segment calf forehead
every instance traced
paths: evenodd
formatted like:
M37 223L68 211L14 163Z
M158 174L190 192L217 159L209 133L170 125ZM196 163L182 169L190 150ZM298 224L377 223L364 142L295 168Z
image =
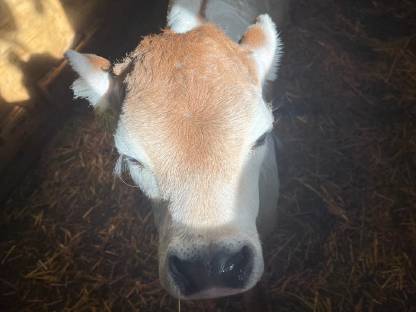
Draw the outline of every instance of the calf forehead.
M253 66L248 57L248 53L226 37L222 32L212 25L206 25L185 34L177 34L167 31L160 35L145 38L133 53L134 65L126 78L127 91L121 118L121 122L129 134L129 140L137 140L146 151L155 168L161 174L177 169L184 173L207 171L211 173L222 172L226 167L232 171L233 165L237 163L258 100L256 75Z

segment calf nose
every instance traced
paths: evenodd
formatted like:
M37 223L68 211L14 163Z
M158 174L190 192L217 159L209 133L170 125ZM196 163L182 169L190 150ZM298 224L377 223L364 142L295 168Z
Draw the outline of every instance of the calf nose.
M244 288L252 271L253 265L253 253L248 246L244 246L236 252L231 252L225 249L220 249L214 252L209 253L203 252L199 253L198 256L187 259L180 258L178 255L171 254L168 259L168 264L171 275L174 281L184 296L188 296L213 287L224 288L231 288L235 289Z

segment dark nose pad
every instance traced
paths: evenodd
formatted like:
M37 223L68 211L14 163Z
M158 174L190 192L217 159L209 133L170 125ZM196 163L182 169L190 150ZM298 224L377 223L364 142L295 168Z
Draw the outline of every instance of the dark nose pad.
M210 253L202 251L199 255L189 259L183 259L173 254L169 255L168 262L169 268L173 279L183 295L188 296L193 294L212 287L231 288L244 288L252 271L253 265L253 253L247 245L236 252L231 252L225 249L220 249L214 252Z

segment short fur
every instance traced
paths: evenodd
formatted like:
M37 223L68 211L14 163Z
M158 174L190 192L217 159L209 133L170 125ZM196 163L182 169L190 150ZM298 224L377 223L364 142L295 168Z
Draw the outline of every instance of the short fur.
M248 28L240 43L233 41L218 27L202 19L202 1L178 0L172 2L168 19L168 28L160 34L145 37L136 49L112 68L114 77L108 73L108 63L99 57L71 52L67 54L72 66L81 75L73 87L75 96L87 98L96 109L105 108L115 91L109 86L126 86L122 97L115 97L120 100L121 111L115 136L116 146L121 156L116 169L121 170L126 163L134 181L153 202L160 239L159 250L160 281L173 296L182 297L181 291L169 272L168 256L173 253L182 258L196 255L203 248L208 250L217 245L235 252L248 245L253 256L253 271L243 289L209 289L193 298L237 293L254 286L263 272L262 250L255 219L273 222L278 194L277 166L275 156L274 142L269 136L263 146L254 147L256 139L273 128L273 114L261 96L264 81L274 75L280 56L280 42L273 22L267 14L259 16L256 23Z

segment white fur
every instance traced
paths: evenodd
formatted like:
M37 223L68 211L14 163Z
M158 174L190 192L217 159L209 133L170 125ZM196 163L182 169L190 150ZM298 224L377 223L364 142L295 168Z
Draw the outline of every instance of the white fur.
M115 145L119 153L122 155L128 156L139 161L143 164L142 168L128 161L128 166L131 177L137 186L151 199L160 199L160 193L155 176L152 171L152 164L143 147L137 140L131 139L123 126L120 122L114 137ZM123 159L120 158L116 166L114 171L116 175L121 175L123 170L122 163Z
M252 126L249 132L249 141L253 144L260 136L266 132L270 131L273 127L274 118L271 110L270 106L266 104L262 99L257 106Z
M259 213L257 217L257 226L259 233L262 237L266 237L274 230L277 219L277 211L276 203L278 202L279 194L279 183L277 159L276 150L277 152L277 139L273 133L267 137L265 147L265 157L260 170L259 185Z
M201 19L199 15L202 2L202 0L176 0L171 2L169 11L167 19L167 24L169 28L173 31L177 33L185 33L193 29L201 24Z
M80 76L72 85L72 89L74 93L74 98L86 98L92 106L97 107L104 98L110 86L110 75L106 72L93 67L86 56L73 50L68 50L66 55L72 67Z
M269 148L267 143L254 149L252 148L258 138L265 133L272 131L274 118L270 109L262 100L258 105L248 135L248 147L242 167L240 169L238 188L234 190L237 199L234 204L234 214L238 221L238 224L243 227L255 226L255 221L259 211L260 199L259 195L260 191L259 174L264 165L265 158L271 158L265 154L274 155L274 150Z

